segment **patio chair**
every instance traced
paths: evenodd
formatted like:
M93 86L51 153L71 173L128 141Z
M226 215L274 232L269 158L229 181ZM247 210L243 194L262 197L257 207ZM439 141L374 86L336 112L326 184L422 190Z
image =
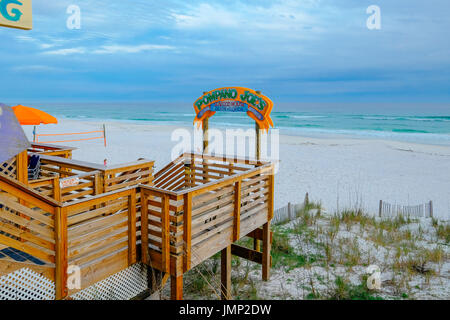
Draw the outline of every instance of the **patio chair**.
M39 178L40 174L40 156L38 155L32 155L29 162L28 171L28 179L31 180L35 180Z

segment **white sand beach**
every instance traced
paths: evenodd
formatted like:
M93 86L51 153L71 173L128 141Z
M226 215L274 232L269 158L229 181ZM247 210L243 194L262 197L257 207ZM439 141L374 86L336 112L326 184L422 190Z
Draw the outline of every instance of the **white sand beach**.
M327 213L333 213L337 208L341 209L358 206L373 214L378 212L379 200L402 205L417 205L433 200L435 217L446 219L450 218L450 147L381 140L352 138L317 138L280 135L280 165L276 180L276 208L284 206L287 202L301 203L307 191L313 201L321 201ZM178 142L171 140L171 133L178 127L172 126L151 125L147 123L125 122L109 122L62 120L58 125L39 126L39 133L60 133L99 130L102 124L106 122L108 146L105 150L102 140L85 141L64 144L80 148L74 152L74 159L100 163L107 157L109 165L133 161L139 158L155 159L156 171L169 162L172 149ZM24 126L27 136L32 138L32 127Z

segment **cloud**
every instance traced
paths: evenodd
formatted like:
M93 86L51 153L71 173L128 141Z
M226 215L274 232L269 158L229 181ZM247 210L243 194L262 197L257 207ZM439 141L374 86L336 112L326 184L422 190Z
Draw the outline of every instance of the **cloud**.
M86 53L86 48L82 47L78 47L76 48L72 48L60 49L49 51L42 52L45 54L50 55L61 55L63 56L77 54L82 54Z
M94 54L107 54L128 53L138 53L148 51L155 51L172 50L176 49L175 47L166 45L145 44L141 45L105 45L100 48L93 51Z
M51 71L55 72L59 72L66 71L63 69L45 65L24 65L22 66L16 66L11 68L11 70L18 72L51 72Z

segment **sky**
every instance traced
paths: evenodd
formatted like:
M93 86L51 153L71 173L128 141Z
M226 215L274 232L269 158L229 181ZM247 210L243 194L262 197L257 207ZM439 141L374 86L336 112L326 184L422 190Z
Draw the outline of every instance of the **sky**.
M214 1L140 0L33 0L33 31L0 28L0 101L13 104L31 101L75 102L88 101L194 101L205 91L224 86L242 86L260 90L275 101L290 102L442 103L446 105L450 104L450 2L446 0L421 1L417 0L229 0ZM370 15L366 11L370 5L378 5L381 11L381 30L368 30L366 23ZM80 7L81 29L67 29L68 9L72 4Z

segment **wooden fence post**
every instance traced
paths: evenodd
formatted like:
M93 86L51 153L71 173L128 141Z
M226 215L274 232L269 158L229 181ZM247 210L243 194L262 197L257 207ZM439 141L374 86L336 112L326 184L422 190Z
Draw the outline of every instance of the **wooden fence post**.
M433 218L433 202L430 200L429 204L430 208L430 217Z
M184 195L184 199L183 226L183 236L185 251L183 262L183 269L185 273L190 269L191 265L191 240L192 236L191 232L192 214L192 193L189 192Z
M179 276L171 276L171 300L182 300L183 298L183 275Z
M241 180L240 180L235 183L234 190L234 212L233 216L234 220L233 225L233 237L232 242L239 240L240 236L240 220L241 199Z
M290 222L292 220L291 209L291 204L292 203L288 202L288 218Z
M384 201L380 200L379 205L379 216L381 219L382 215L382 210L383 202Z
M161 202L162 202L161 219L162 220L161 224L162 240L161 238L162 244L162 249L161 247L162 253L161 264L163 272L170 272L170 220L169 197L166 195L162 195Z
M53 179L52 184L53 182L53 195L55 200L60 202L62 197L61 192L60 183L59 174Z
M148 264L149 259L148 236L148 195L142 188L141 190L141 259L144 264Z
M67 280L68 256L67 229L67 209L65 208L57 207L55 210L55 226L54 230L55 234L55 291L56 299L59 300L64 299L68 295Z
M136 246L136 189L132 189L131 193L128 197L128 264L131 265L137 263Z

